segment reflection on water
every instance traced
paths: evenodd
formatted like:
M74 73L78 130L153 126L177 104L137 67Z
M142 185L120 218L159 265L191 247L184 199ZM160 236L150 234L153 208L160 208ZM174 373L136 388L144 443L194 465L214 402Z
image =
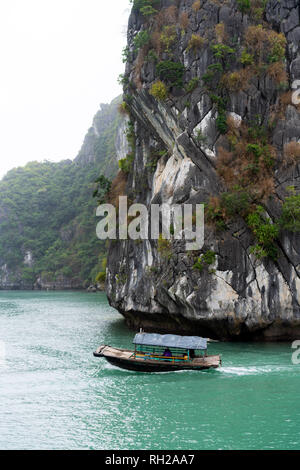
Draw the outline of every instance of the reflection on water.
M26 449L222 449L299 449L300 437L300 412L298 404L299 378L299 367L291 364L290 344L245 344L215 343L211 345L211 353L222 353L223 369L202 372L189 371L160 374L140 374L115 368L103 360L94 358L91 353L100 343L130 348L133 334L128 330L119 314L109 307L103 294L91 294L76 292L0 292L0 340L5 341L7 355L4 368L0 366L0 447L7 449L19 448Z

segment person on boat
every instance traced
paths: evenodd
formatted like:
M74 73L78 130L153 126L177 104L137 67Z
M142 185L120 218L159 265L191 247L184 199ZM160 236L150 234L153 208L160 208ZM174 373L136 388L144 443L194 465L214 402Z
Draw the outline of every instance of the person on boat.
M164 357L172 357L172 353L168 347L167 350L166 348L163 354Z

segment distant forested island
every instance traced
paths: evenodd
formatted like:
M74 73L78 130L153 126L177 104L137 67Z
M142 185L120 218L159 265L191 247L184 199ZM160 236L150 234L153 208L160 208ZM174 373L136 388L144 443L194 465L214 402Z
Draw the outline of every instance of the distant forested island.
M118 112L120 98L116 98L111 104L102 104L93 121L78 155L74 160L64 160L58 163L47 161L41 162L30 162L25 166L11 170L0 182L0 289L37 288L82 288L94 283L104 269L106 252L105 244L97 239L95 231L96 223L95 211L97 202L92 197L96 179L103 173L109 180L116 174L118 167L118 153L122 153L122 145L126 144L123 138L124 130L121 116Z

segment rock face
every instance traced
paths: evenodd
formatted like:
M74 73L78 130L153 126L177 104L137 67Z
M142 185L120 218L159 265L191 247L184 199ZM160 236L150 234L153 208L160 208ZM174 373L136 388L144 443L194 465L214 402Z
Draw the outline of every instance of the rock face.
M292 101L290 89L300 77L300 9L298 0L269 0L264 8L261 1L251 2L251 9L245 2L209 0L181 0L151 2L159 13L143 16L138 6L134 7L129 22L124 98L129 109L136 136L133 167L128 176L127 193L131 201L146 204L160 204L207 203L210 208L216 208L220 211L206 216L204 247L200 253L186 252L183 242L174 239L164 245L154 240L118 241L111 243L108 261L107 292L111 305L118 309L132 327L197 334L223 339L288 340L300 336L300 233L281 228L269 245L274 247L277 256L257 255L264 246L248 218L258 206L263 208L266 225L279 223L283 203L288 196L287 187L292 186L297 195L300 190L300 167L297 159L286 162L288 144L300 142L300 121L299 106ZM237 211L231 214L219 205L223 194L240 195L246 191L251 201L247 214ZM213 260L199 269L195 268L195 261L208 252L216 254ZM158 96L153 87L156 82L167 86L168 97ZM272 158L271 163L262 162L258 153L262 146ZM217 215L225 221L221 229L216 225ZM175 80L170 63L176 63ZM254 172L248 168L256 162L258 166ZM259 134L259 129L265 129L264 138ZM256 138L249 137L255 127ZM185 66L183 76L178 64ZM138 38L145 42L138 48ZM166 66L167 72L162 71L161 63ZM248 165L240 163L248 158Z
M90 163L101 163L104 174L109 177L115 176L118 168L118 159L122 154L127 152L127 140L124 141L124 119L117 111L118 106L122 100L120 96L113 100L110 104L101 104L100 108L94 117L93 122L85 137L81 148L77 156L74 161L79 164L85 166ZM125 144L125 149L122 148Z
M38 277L33 287L34 290L54 290L52 291L59 290L72 290L81 289L83 288L81 279L68 279L67 277L60 275L55 281L47 279L42 277Z

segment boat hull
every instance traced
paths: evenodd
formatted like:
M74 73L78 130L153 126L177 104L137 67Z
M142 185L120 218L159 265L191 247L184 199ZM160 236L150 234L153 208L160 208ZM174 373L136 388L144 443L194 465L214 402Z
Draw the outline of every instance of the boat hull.
M110 358L106 357L106 359L109 363L122 369L140 372L156 373L163 372L168 372L186 370L198 370L196 371L206 370L212 368L212 366L202 366L174 365L166 363L166 364L161 363L157 364L151 364L145 360L144 363L121 359L115 358Z
M205 370L218 368L221 364L220 356L209 356L198 361L180 362L174 363L167 361L158 361L146 359L136 359L132 357L124 357L126 354L133 352L119 350L108 347L100 347L94 354L95 357L105 358L112 365L122 369L139 372L155 373L164 372L171 372L187 370L201 371ZM120 357L120 352L121 354L123 357Z

